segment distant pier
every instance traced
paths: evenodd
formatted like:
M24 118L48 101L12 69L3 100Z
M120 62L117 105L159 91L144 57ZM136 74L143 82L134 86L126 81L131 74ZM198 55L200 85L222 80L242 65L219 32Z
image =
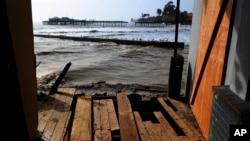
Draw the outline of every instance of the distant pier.
M165 23L161 22L135 22L135 27L164 27L167 25Z
M45 25L75 25L92 26L101 26L108 27L106 26L113 27L123 27L127 26L128 22L124 21L103 21L87 20L77 20L69 19L65 20L59 19L55 19L53 20L45 21L41 22Z

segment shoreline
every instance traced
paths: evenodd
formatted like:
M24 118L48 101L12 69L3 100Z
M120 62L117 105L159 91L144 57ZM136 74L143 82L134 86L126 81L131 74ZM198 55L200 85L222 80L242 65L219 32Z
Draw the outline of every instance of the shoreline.
M76 88L76 94L79 95L103 96L114 96L118 93L121 92L125 92L129 94L134 94L141 95L144 99L146 98L150 98L158 96L167 96L167 88L168 90L167 84L150 85L134 84L125 84L119 83L113 84L105 82L107 81L99 81L88 84L71 86L62 82L59 86L60 88L64 88L71 87ZM40 77L38 78L37 79L37 92L38 96L43 95L48 95L51 88L59 75L59 72L55 71Z

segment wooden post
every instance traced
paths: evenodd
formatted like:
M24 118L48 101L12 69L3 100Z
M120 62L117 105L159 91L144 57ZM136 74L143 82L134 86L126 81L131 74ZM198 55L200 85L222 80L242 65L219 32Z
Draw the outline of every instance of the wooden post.
M53 94L57 92L57 89L60 83L66 74L68 70L72 63L70 62L68 63L67 63L63 70L55 82L53 86L52 86L50 91L49 94Z

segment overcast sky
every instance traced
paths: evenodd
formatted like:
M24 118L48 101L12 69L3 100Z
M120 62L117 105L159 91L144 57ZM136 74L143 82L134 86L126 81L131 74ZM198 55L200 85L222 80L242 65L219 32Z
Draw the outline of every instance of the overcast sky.
M97 20L119 20L130 21L131 17L135 19L140 17L143 13L147 13L151 16L157 16L157 9L159 8L163 10L164 6L171 0L31 0L32 6L32 16L34 22L40 22L48 19L55 16L60 17L67 17L75 19L84 19L88 20L92 19ZM180 10L185 11L192 12L194 0L180 0ZM176 6L176 0L172 0L174 3Z

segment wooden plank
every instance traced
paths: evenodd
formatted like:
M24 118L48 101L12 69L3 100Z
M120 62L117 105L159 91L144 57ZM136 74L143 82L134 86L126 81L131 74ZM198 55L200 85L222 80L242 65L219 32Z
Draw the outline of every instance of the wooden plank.
M73 88L64 88L59 90L65 94L62 94L56 93L54 97L55 98L54 102L56 103L51 105L54 105L53 108L47 116L44 117L48 118L49 117L49 119L44 129L44 131L41 136L42 139L46 141L52 140L52 136L53 137L55 141L60 140L63 138L64 129L67 128L68 124L67 123L69 116L71 103L73 99L73 96L75 92L75 89ZM43 121L45 121L44 118ZM50 117L48 116L50 115Z
M120 129L121 141L140 141L134 118L131 107L130 102L126 94L124 93L118 93L117 95L118 113L119 117Z
M158 97L157 99L159 102L170 116L171 116L176 124L182 129L183 133L191 139L194 140L198 140L198 138L195 134L186 124L176 113L171 107L167 105L165 101L164 101L162 97Z
M163 141L173 141L169 136L170 135L166 134L165 130L163 129L161 123L154 123L153 126L155 127L156 133L157 131L160 136L162 140ZM178 139L174 139L174 141L179 141L178 140Z
M83 120L82 122L82 126L80 136L78 140L85 141L92 141L92 130L91 126L92 126L91 120L85 119L87 120Z
M130 102L126 94L124 93L118 93L117 96L118 111L118 113L132 113L132 108L130 104Z
M100 105L100 100L93 100L93 110L94 114L93 112L94 120L94 126L93 124L94 128L93 128L94 130L94 141L102 141L102 137L101 126L101 120Z
M85 141L91 141L92 139L92 129L91 124L92 120L91 111L91 104L92 104L91 100L91 96L79 96L77 99L77 103L76 105L74 118L71 132L70 139L72 141L80 140Z
M65 95L64 103L65 103L62 108L61 111L63 112L60 117L62 118L62 122L58 122L61 124L58 124L55 128L55 132L56 130L57 134L54 133L51 139L52 141L63 140L64 137L68 128L69 122L71 115L72 112L70 110L73 98L75 94L76 89L74 88L58 88L58 93L62 94L60 95Z
M100 129L96 129L94 132L94 141L103 141L102 134Z
M115 122L110 120L116 120L117 123L114 124L115 130L117 130L118 129L115 124L118 124L117 118L116 115L111 115L116 113L114 108L113 101L108 99L102 99L100 100L96 100L92 101L94 102L94 140L96 141L103 140L107 141L108 140L112 140L111 129L110 123ZM115 116L116 119L113 119L110 117ZM118 126L119 128L119 125Z
M44 129L44 131L41 137L43 140L49 141L51 138L53 134L58 121L60 120L60 112L56 110L61 104L58 104L58 102L49 119L49 120L46 125Z
M70 112L66 111L68 112L61 112L59 116L58 123L56 125L53 133L50 140L53 141L61 141L63 139L64 135L65 134L63 134L65 130L64 130L67 126L66 122Z
M135 119L138 130L141 140L142 141L152 141L152 140L147 130L146 129L146 128L140 116L138 111L135 111L133 112Z
M102 132L102 140L105 141L112 141L111 131L108 129L102 129L101 134Z
M176 112L183 120L187 125L196 135L197 136L199 137L201 141L203 141L206 139L203 136L203 135L197 122L193 114L189 105L184 103L177 100L168 98L167 100L177 109L179 109Z
M66 125L67 125L64 129L62 135L63 135L63 139L61 140L65 140L69 138L68 137L69 129L68 131L69 125L68 127L70 120L70 116L71 118L72 111L69 112L67 117L68 117L66 121Z
M158 133L154 126L152 122L150 121L144 121L144 124L149 134L152 139L152 141L162 141L161 137L159 131Z
M110 126L109 121L109 117L107 105L107 101L105 99L101 99L100 101L100 105L101 121L101 131L103 140L108 141L112 139L111 134Z
M167 134L169 139L168 140L176 141L180 140L178 138L178 136L172 127L169 123L165 118L163 114L159 111L154 111L156 112L153 112L158 121L160 122L163 132L165 132L165 134Z
M109 119L108 114L107 104L105 99L101 99L100 102L100 106L101 120L101 128L104 129L110 129Z
M38 109L38 124L37 129L40 134L43 134L45 128L54 110L55 105L56 107L56 103L55 96L56 96L58 95L50 95L52 96L46 96L46 98L45 98L43 103L38 107L39 111Z
M111 99L107 99L107 106L108 110L109 118L110 127L111 131L115 131L120 129L119 125L118 120L114 106L113 100Z
M46 141L50 141L51 137L53 134L56 124L57 121L60 114L58 111L54 110L53 111L53 112L48 122L47 121L47 125L46 125L43 133L41 137L42 140Z

